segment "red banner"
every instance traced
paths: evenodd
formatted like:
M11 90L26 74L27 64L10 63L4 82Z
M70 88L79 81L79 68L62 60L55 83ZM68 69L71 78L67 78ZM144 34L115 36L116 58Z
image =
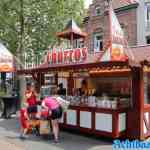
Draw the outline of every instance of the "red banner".
M60 49L60 50L53 49L52 51L48 50L47 54L47 58L46 61L51 64L55 64L70 63L84 62L87 58L87 54L88 54L87 48L83 47L85 48L68 49L64 50Z

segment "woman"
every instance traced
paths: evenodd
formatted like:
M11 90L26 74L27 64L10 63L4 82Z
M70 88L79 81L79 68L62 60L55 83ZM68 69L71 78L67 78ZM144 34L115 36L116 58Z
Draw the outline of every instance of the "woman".
M83 79L81 83L81 90L80 88L81 95L88 95L88 85L87 80Z
M27 110L29 114L34 113L38 112L37 111L37 102L36 98L37 94L33 86L29 83L27 85L26 93L25 91L26 102L28 107Z
M57 143L59 142L58 136L59 138L59 120L62 116L62 109L60 105L55 97L48 97L44 99L42 103L42 106L47 109L48 109L49 113L50 118L51 116L52 128L54 136L54 142Z

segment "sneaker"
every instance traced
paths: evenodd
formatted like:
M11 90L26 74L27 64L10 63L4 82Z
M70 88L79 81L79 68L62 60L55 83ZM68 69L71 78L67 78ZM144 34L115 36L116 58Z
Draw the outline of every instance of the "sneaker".
M58 140L54 140L55 145L56 144L59 144L60 142L60 140L56 139Z
M25 140L27 138L25 136L21 135L18 137L22 140Z
M21 134L20 137L20 139L25 140L27 137L27 135Z

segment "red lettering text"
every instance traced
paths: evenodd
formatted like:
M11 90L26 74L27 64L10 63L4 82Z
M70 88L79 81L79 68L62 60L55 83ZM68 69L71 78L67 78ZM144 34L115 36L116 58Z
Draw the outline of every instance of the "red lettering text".
M62 63L63 61L63 54L61 49L58 53L58 63Z
M80 60L81 56L81 54L80 49L76 49L74 53L75 55L75 60L78 61Z
M84 62L87 58L87 48L83 48L81 49L82 55L83 57L82 58Z

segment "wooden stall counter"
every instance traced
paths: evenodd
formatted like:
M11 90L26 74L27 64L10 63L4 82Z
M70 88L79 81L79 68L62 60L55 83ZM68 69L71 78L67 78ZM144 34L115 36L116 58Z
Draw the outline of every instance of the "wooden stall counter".
M78 131L86 133L100 136L104 136L113 138L117 138L125 135L126 131L126 124L127 114L128 108L118 108L114 109L110 108L103 108L84 106L70 106L68 110L63 116L60 122L61 127L65 129L67 129L78 130Z

